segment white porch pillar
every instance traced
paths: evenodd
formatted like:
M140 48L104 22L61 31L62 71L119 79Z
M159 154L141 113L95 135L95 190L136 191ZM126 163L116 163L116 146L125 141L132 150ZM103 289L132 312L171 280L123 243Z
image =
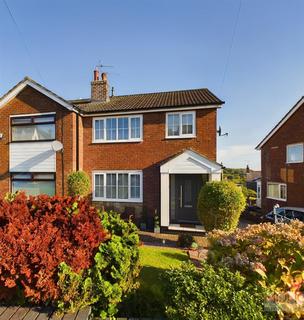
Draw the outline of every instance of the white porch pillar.
M169 204L170 198L169 178L169 173L161 173L161 191L160 189L161 195L161 221L160 220L161 224L160 225L165 227L169 226L169 222L170 218L169 219L170 213L170 202Z

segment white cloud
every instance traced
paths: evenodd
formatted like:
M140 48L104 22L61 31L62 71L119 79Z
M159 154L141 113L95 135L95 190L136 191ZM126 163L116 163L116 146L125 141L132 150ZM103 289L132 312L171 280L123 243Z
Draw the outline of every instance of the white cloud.
M255 146L251 145L234 145L232 146L220 147L218 151L218 162L222 162L225 167L236 168L245 168L247 163L251 169L260 170L260 151L255 150Z

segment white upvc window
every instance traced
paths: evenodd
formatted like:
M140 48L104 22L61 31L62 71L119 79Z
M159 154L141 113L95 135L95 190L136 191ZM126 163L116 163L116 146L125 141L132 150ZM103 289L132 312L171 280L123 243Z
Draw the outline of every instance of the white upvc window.
M166 138L192 138L196 136L196 115L195 111L191 111L189 112L181 112L167 113L166 116Z
M93 143L104 143L127 142L137 142L142 141L143 137L143 124L142 115L134 115L130 116L126 116L100 117L93 118Z
M275 200L286 201L287 199L287 185L283 183L269 182L267 184L267 198L273 199Z
M102 201L125 202L142 202L143 194L142 171L94 171L93 174L93 201Z
M297 144L293 144L287 145L286 150L286 159L287 163L300 163L304 161L304 147L303 143L295 143Z

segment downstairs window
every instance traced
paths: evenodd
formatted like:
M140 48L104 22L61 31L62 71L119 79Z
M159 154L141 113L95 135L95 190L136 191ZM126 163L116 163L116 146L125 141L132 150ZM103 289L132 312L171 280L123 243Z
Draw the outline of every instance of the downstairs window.
M127 172L123 171L111 172L93 172L93 200L98 201L106 201L129 202L142 202L142 171L133 171Z
M55 195L55 173L12 173L11 178L12 192L23 191L28 195L33 195L46 194L51 196Z
M268 183L267 184L267 197L273 199L277 200L286 201L287 199L287 186L286 184L270 182Z

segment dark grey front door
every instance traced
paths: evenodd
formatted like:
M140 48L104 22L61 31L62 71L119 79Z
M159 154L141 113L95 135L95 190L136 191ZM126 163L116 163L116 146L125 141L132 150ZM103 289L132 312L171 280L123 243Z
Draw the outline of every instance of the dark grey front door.
M203 184L203 176L195 174L176 174L175 177L175 205L174 203L175 211L175 216L176 222L181 223L199 223L197 215L197 205L198 195L201 188Z

